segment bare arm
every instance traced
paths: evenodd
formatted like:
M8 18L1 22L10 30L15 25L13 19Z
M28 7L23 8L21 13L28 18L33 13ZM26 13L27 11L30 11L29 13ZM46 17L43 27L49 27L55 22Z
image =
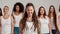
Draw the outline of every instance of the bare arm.
M58 19L59 14L57 14L57 22L56 20L58 29L60 32L58 25L59 24Z
M1 21L1 16L0 18L0 34L2 34L2 30Z
M52 34L52 28L51 23L49 18L48 17L49 22L48 20L49 24L48 22L49 30L50 34Z
M11 17L11 34L14 34L14 20L12 16Z

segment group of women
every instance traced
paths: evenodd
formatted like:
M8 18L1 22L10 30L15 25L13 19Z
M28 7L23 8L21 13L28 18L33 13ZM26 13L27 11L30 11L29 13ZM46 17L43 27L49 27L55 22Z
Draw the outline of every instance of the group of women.
M26 8L24 10L24 5L22 3L18 2L14 5L13 10L11 15L8 14L9 8L8 6L4 6L3 10L3 14L2 15L2 11L0 7L0 34L60 34L60 25L59 21L60 13L56 14L56 11L54 6L52 4L49 8L49 12L47 16L46 13L46 11L44 7L43 6L39 7L38 14L37 16L36 13L34 5L31 3L27 3ZM60 9L59 10L60 12Z

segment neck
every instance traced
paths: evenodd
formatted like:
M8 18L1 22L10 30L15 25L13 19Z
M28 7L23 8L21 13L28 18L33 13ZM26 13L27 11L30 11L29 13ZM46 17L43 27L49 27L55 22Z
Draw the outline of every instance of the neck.
M43 18L43 15L39 16L42 18Z
M28 16L27 20L30 21L32 21L32 16Z
M8 18L9 15L8 14L4 14L4 18Z
M53 17L53 13L49 14L52 16L50 17Z

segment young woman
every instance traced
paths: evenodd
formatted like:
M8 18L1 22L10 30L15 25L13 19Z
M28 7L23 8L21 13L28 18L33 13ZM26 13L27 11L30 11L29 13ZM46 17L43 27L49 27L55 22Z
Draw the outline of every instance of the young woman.
M14 27L14 34L19 34L19 23L21 20L23 16L24 7L22 3L18 2L14 5L13 10L13 11L12 15L14 19L14 24L15 22Z
M12 16L11 16L8 14L9 8L8 6L4 6L3 10L4 14L5 15L1 16L1 21L0 19L2 28L2 34L13 34L13 28L14 30L13 26L14 28L14 24Z
M41 24L41 34L49 34L49 29L50 25L49 18L46 16L46 12L44 7L42 5L39 9L38 14L38 20ZM50 34L52 34L51 29L50 27Z
M59 13L57 15L57 22L58 30L58 34L60 34L60 5L59 7Z
M57 30L58 30L57 26L57 22L55 21L57 21L56 16L55 8L52 4L49 9L49 11L48 16L49 16L52 28L52 33L55 34L56 34Z
M25 11L24 16L21 21L20 23L20 27L19 30L20 28L19 34L39 34L39 26L38 22L35 11L34 5L32 3L28 3L26 6L26 10Z
M2 11L0 7L0 34L3 34L1 32L2 30L1 27L2 29L1 25L1 21Z

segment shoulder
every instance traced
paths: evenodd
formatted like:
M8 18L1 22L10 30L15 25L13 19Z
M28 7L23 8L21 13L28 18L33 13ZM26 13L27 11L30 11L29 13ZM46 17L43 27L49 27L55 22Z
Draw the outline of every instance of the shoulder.
M60 13L57 13L57 17L58 15L59 17Z
M49 19L49 17L47 16L44 17L47 19Z

